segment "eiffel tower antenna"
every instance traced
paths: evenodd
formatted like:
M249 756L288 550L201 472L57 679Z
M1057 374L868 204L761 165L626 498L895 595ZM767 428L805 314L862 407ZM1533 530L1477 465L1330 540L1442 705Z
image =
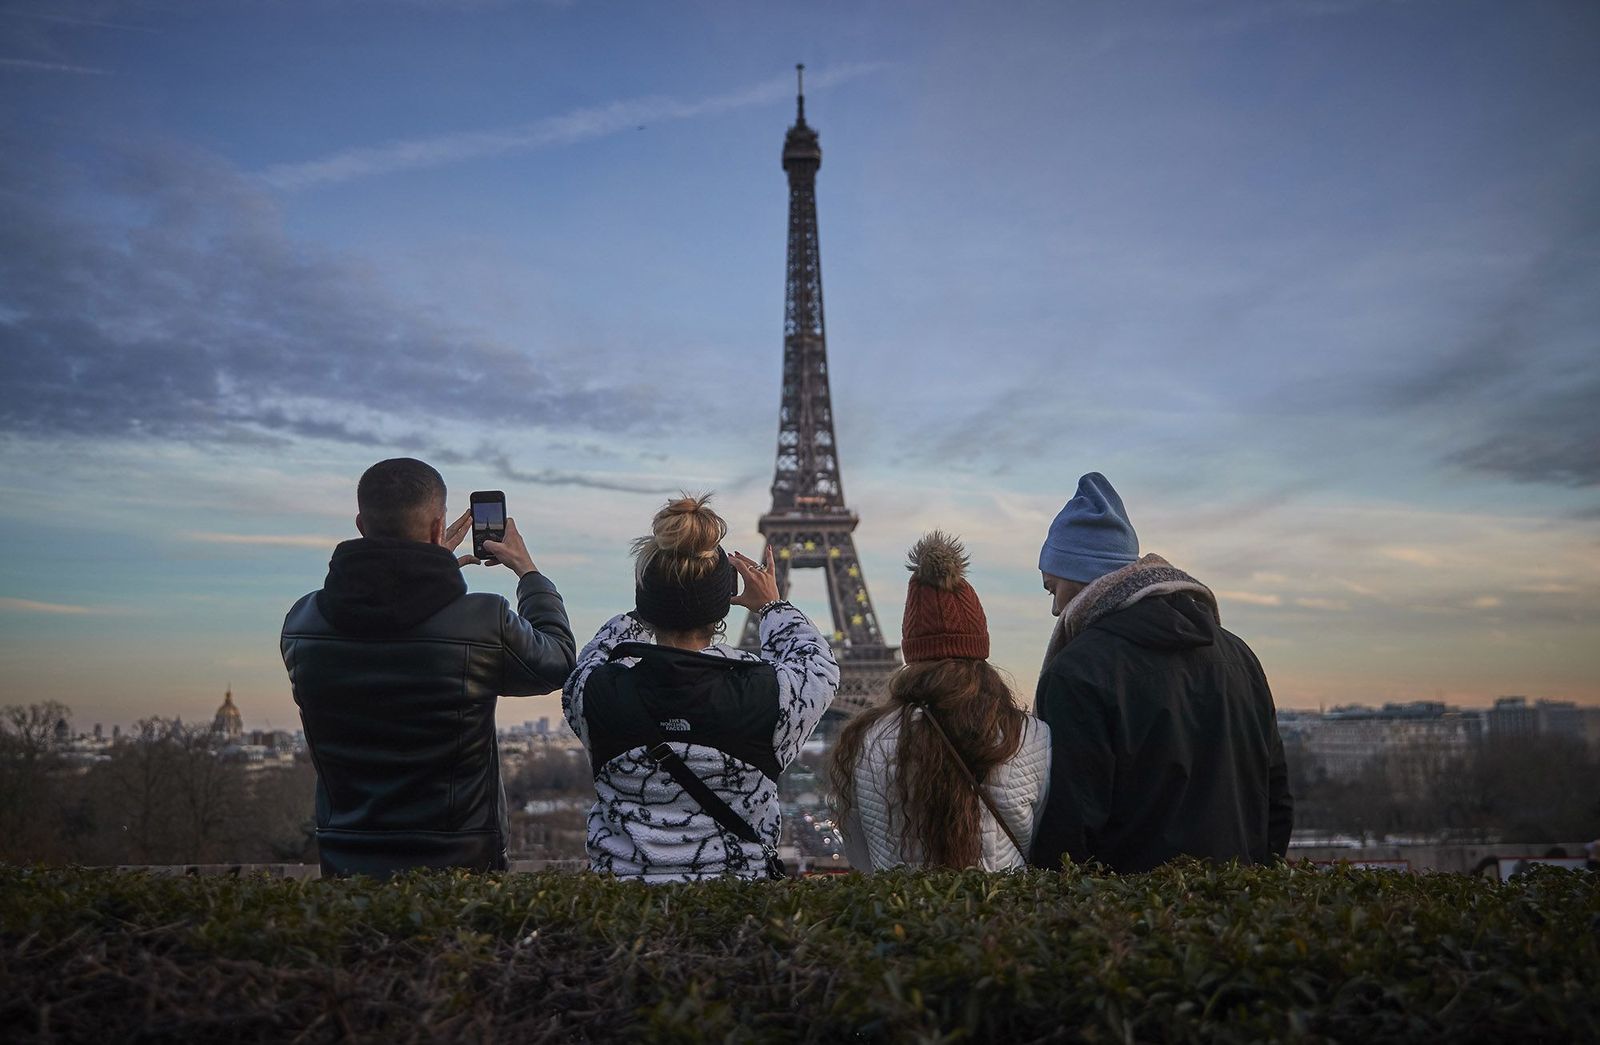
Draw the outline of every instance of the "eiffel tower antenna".
M824 571L833 625L830 638L843 678L832 710L847 717L880 701L888 677L900 663L898 648L886 646L852 539L860 518L846 506L836 446L827 363L815 185L822 158L818 135L804 120L803 65L797 65L797 119L786 135L781 161L790 185L782 390L772 508L759 521L759 530L774 553L779 593L788 596L791 569L817 568ZM748 650L759 647L758 623L753 613L747 618L740 645Z

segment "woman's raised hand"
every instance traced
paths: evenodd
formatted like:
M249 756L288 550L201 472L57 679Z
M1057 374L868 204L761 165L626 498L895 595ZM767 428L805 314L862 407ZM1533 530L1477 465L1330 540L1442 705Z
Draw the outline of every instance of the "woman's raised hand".
M766 550L764 563L759 563L738 552L733 552L729 559L742 580L741 591L730 600L732 604L756 611L768 603L780 598L775 571L774 553L769 544Z

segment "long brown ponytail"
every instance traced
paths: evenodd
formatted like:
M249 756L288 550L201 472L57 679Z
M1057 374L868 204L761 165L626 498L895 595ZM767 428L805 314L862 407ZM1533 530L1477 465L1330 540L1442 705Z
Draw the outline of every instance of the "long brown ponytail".
M957 868L977 866L982 858L982 805L926 715L935 715L974 777L982 783L992 769L1010 759L1020 747L1026 715L1002 675L985 660L955 658L910 663L891 678L886 703L854 717L841 733L830 763L831 802L841 821L855 803L854 773L868 731L883 718L899 716L894 766L896 809L890 813L903 819L903 836L920 850L926 865Z

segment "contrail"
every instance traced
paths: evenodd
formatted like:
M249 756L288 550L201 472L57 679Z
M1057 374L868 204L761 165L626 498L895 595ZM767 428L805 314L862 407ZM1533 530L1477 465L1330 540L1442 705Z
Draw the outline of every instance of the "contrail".
M25 18L62 24L152 33L157 31L149 27L62 14L31 11L14 10L0 12L0 16L18 18Z
M785 75L731 92L688 101L658 96L621 100L505 128L456 133L345 149L314 160L274 165L261 172L260 179L272 188L291 190L373 176L561 146L596 139L649 124L683 120L769 104L788 97L795 87L792 77ZM808 86L822 89L885 69L887 63L862 63L825 70L808 81Z
M38 71L69 73L83 75L109 75L111 71L98 68L17 58L0 58L0 66Z

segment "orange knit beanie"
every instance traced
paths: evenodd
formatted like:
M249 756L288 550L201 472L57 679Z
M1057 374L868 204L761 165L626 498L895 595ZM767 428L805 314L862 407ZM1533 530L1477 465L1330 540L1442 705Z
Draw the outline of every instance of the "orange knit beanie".
M958 539L936 530L925 535L910 549L907 568L911 571L902 626L902 654L906 663L953 658L986 659L991 651L986 616L977 595L964 576L969 559Z

